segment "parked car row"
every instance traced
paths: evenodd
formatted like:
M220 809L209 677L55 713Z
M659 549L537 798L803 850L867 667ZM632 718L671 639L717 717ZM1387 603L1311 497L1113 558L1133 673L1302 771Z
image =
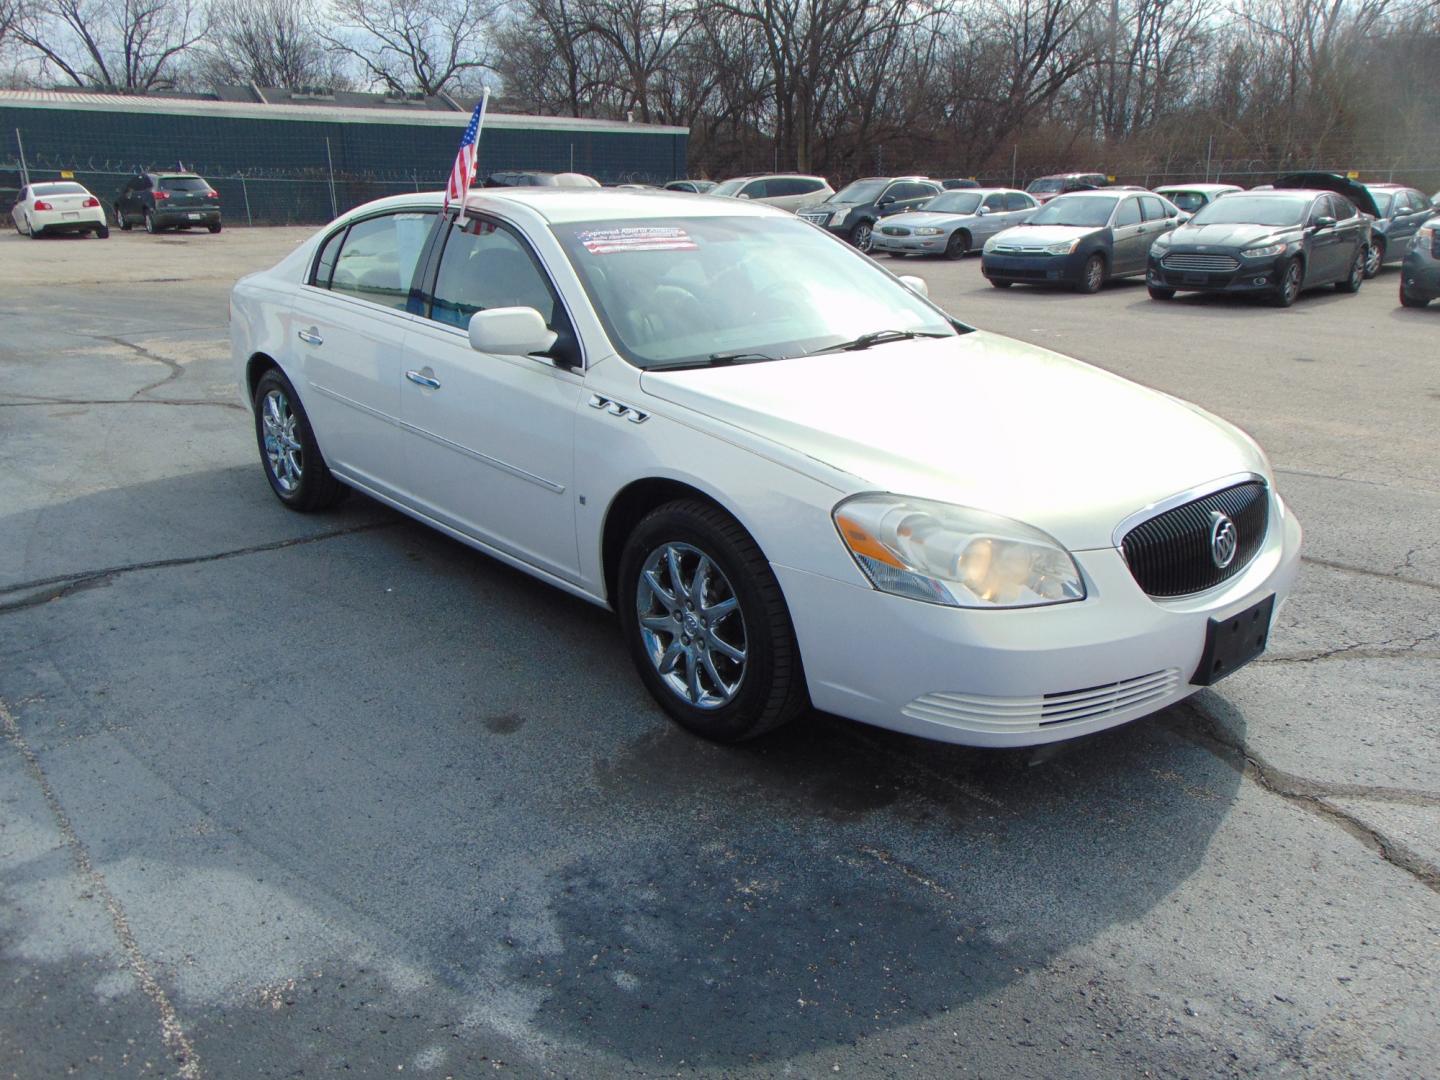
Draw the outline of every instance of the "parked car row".
M205 180L192 172L141 172L126 182L112 203L113 221L125 232L140 224L152 234L171 229L203 227L213 234L221 232L223 227L219 193ZM89 233L104 240L110 232L106 211L99 198L77 181L33 182L21 188L11 212L15 230L34 239L50 234Z

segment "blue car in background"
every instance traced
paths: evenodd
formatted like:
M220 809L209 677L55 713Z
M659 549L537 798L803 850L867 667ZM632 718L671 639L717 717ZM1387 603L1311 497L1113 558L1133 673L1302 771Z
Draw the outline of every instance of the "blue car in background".
M1440 215L1428 219L1415 235L1402 265L1399 291L1400 301L1403 306L1414 308L1424 307L1432 300L1440 296Z

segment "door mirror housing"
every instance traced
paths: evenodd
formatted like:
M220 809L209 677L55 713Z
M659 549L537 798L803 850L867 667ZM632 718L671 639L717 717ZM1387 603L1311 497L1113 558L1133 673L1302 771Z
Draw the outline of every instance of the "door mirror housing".
M477 311L471 318L468 325L468 335L472 348L480 352L498 355L528 355L547 351L556 343L557 335L547 327L543 318L536 309L528 307L511 307Z
M886 195L877 202L877 208L884 208L894 204L896 200L893 196Z
M1338 220L1332 216L1326 215L1317 218L1312 227L1313 231L1318 231L1335 226Z
M912 291L924 297L928 298L928 286L926 282L923 278L912 275L902 275L897 279Z
M977 208L976 213L977 216L985 216L991 213L991 209L987 206L983 205Z

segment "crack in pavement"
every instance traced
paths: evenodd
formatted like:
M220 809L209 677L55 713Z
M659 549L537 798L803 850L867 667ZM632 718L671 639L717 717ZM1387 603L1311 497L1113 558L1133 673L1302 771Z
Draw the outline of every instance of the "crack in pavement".
M1429 889L1440 894L1440 866L1388 835L1326 799L1346 797L1440 809L1440 793L1404 788L1319 781L1301 777L1273 766L1241 739L1220 719L1190 698L1178 707L1198 722L1198 728L1168 723L1167 729L1205 749L1268 792L1342 829L1380 856L1385 861L1406 872Z
M37 786L71 855L77 871L92 896L98 897L106 910L129 972L159 1012L162 1041L179 1067L176 1075L183 1080L200 1080L202 1073L200 1059L182 1026L175 1008L144 955L121 903L110 889L104 876L95 865L49 781L38 758L25 739L7 705L0 700L0 729L19 755Z
M1422 650L1421 646L1440 641L1440 630L1413 639L1403 644L1396 644L1401 639L1389 639L1379 642L1358 642L1305 654L1281 654L1263 657L1256 661L1256 666L1279 664L1312 663L1334 660L1365 659L1440 659L1440 650Z
M139 389L132 394L132 398L138 398L144 394L179 378L184 373L184 368L179 362L160 355L145 347L117 336L94 334L89 336L96 340L103 341L132 350L142 358L163 365L169 369L165 377Z
M396 521L374 522L209 554L147 561L29 581L0 587L0 596L40 589L33 595L0 604L0 615L37 606L86 590L108 585L118 576L141 571L207 563L306 545L364 532L395 527L403 523Z
M1389 581L1440 591L1440 584L1422 579L1403 576L1393 573L1375 570L1311 556L1302 556L1302 562L1361 576L1374 577Z

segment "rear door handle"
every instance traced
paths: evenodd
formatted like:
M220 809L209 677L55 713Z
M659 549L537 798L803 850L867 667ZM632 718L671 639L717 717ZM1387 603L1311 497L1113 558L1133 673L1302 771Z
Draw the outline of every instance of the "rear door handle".
M323 339L320 335L315 327L299 331L297 335L300 340L312 345L318 346L323 344Z
M416 384L429 389L439 389L441 385L440 381L415 370L407 370L405 374L408 379Z

